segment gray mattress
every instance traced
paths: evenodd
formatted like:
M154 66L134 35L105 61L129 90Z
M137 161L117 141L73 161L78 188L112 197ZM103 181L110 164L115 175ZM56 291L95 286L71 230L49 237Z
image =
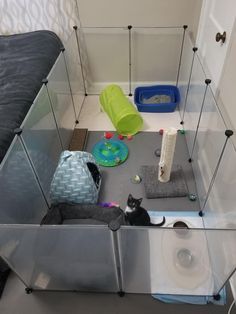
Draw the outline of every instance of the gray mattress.
M42 85L42 79L46 77L59 55L62 44L56 34L50 31L37 31L28 33L6 36L0 36L0 163L7 151L14 137L14 129L20 126Z

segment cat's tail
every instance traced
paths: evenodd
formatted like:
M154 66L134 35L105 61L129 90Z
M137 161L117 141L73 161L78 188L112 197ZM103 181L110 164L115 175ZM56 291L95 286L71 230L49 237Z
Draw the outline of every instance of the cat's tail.
M163 218L162 222L161 222L157 224L150 223L150 226L155 226L159 227L164 225L166 221L165 216L163 216Z

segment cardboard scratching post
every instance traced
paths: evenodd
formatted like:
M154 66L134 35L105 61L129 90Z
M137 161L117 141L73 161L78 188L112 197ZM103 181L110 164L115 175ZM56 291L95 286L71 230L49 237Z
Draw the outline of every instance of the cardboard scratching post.
M164 130L162 142L161 154L160 159L159 165L158 180L161 182L168 182L170 179L171 172L174 154L177 134L177 130L174 128L169 128L166 130Z
M177 130L174 128L168 128L163 134L160 161L158 166L145 165L141 167L142 178L144 186L146 198L150 199L153 198L183 197L187 196L188 190L185 180L183 170L180 165L173 165L173 161L175 149L177 134Z

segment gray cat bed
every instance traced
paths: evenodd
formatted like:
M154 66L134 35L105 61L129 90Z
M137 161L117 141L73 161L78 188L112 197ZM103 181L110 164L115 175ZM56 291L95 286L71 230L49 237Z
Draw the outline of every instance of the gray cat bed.
M163 183L158 180L158 166L153 166L145 165L140 168L146 196L146 198L150 199L159 198L180 197L184 197L188 195L188 191L186 183L184 178L184 174L181 166L177 165L173 165L171 174L170 181L166 183Z
M62 204L52 205L52 206L42 220L40 225L73 225L77 224L100 225L106 225L113 221L118 221L121 225L126 224L124 212L118 207L113 207L107 208L99 205L93 204L72 204L60 203Z

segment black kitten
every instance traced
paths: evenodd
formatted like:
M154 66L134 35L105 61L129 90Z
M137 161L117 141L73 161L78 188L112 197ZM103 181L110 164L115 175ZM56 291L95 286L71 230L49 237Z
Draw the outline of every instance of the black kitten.
M152 224L148 212L142 207L140 205L142 201L142 198L138 199L136 199L130 194L129 194L127 202L127 206L125 210L125 214L130 225L141 226L161 226L165 224L165 217L163 217L163 219L161 223L157 224Z

